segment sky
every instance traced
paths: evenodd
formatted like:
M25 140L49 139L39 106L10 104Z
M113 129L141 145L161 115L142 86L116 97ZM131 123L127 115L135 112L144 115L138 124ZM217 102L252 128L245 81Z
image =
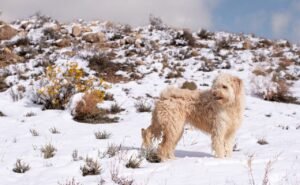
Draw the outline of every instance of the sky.
M214 31L225 31L237 33L250 33L262 37L277 39L287 39L294 43L300 43L300 0L176 0L98 0L25 0L0 0L0 19L7 21L11 21L20 18L25 18L37 12L50 16L61 21L68 22L81 18L87 20L108 20L123 23L130 24L134 26L148 24L150 14L161 18L167 24L171 26L189 28L195 31L202 28Z

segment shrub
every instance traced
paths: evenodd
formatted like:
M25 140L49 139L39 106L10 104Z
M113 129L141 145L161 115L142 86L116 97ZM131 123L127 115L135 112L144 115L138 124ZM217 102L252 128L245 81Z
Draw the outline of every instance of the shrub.
M112 134L105 131L99 131L94 133L97 140L98 139L106 139L110 138L111 135Z
M143 159L142 160L141 156L135 157L137 156L132 155L127 162L125 166L128 168L140 168L141 163Z
M211 39L214 33L208 31L204 29L200 29L202 30L198 32L197 35L200 39Z
M53 145L49 143L50 144L46 144L43 148L42 146L41 151L42 152L45 159L51 158L55 155L55 151L57 151L57 150Z
M230 45L229 41L224 38L222 39L217 41L216 44L217 51L220 51L222 49L230 49Z
M289 90L290 88L290 84L284 79L279 77L279 74L275 72L267 73L269 72L260 72L256 70L254 74L257 74L251 79L252 91L253 93L259 97L263 98L264 100L282 102L295 103L299 103L296 98L291 96L291 94Z
M64 109L67 102L69 102L71 96L79 92L85 92L88 90L94 89L94 86L99 86L104 89L107 87L100 78L99 82L96 78L84 78L84 72L82 68L80 68L76 62L72 62L63 67L67 68L64 70L57 66L48 66L46 70L46 74L42 77L41 84L41 88L37 90L37 94L36 103L41 103L45 109ZM98 92L104 95L104 91L100 90Z
M11 87L9 93L13 101L17 101L21 100L24 96L24 94L26 90L24 86L22 85L17 85L19 86L15 86Z
M110 93L105 93L104 100L107 101L113 101L114 99L114 95Z
M166 24L165 26L161 18L155 16L151 14L149 16L149 21L150 25L156 29L161 30L162 30L166 28Z
M139 101L135 103L135 107L138 113L139 112L151 112L151 105L146 102L145 100L143 101L144 100L139 100Z
M98 161L88 157L86 157L84 166L80 167L81 172L82 170L82 174L83 176L90 175L97 175L101 173L102 171L102 169L100 163Z
M16 46L26 46L30 44L30 39L29 38L25 36L26 37L21 37L17 39L14 43Z
M18 158L15 164L15 167L13 168L13 172L18 173L24 173L30 169L30 166L27 164L23 162L22 164L22 161L19 159Z
M110 123L117 122L119 118L115 117L111 118L107 115L107 110L97 108L97 104L102 102L104 98L104 91L96 90L91 90L93 91L86 92L83 97L81 101L76 105L75 110L74 116L74 120L81 122L94 123Z
M192 47L195 46L195 39L192 34L188 29L184 29L183 32L183 39L187 41L188 45Z

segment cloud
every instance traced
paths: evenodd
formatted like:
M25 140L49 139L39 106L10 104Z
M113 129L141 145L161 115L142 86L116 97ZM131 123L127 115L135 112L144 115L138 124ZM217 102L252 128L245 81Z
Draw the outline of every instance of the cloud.
M272 27L272 31L275 36L280 36L286 32L289 26L290 20L291 22L291 18L290 14L286 13L276 13L272 15L272 22L271 20Z
M170 25L181 27L188 27L193 29L197 29L202 27L207 28L213 27L213 10L217 5L219 0L182 0L178 1L170 0L111 0L87 0L83 1L79 0L67 0L63 1L59 0L8 0L0 0L1 5L0 10L4 13L1 17L7 20L13 20L17 18L22 18L27 17L38 11L62 21L69 21L80 18L87 20L93 20L97 19L114 21L136 25L143 25L148 23L148 18L150 14L161 17L164 22Z

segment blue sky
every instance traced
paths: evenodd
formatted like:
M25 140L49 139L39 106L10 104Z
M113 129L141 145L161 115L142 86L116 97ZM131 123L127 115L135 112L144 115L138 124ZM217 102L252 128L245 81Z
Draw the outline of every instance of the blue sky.
M218 4L213 11L213 30L222 30L234 32L238 32L253 33L256 35L262 36L270 38L285 38L290 40L294 42L300 43L300 1L292 0L253 0L249 1L241 0L220 0Z
M144 25L148 23L149 14L161 17L164 22L171 26L189 28L196 30L203 28L215 31L225 31L239 33L252 33L258 36L276 39L283 38L300 44L300 0L175 0L84 0L63 0L0 0L0 10L2 14L0 18L9 21L19 18L25 18L33 14L38 11L61 21L70 21L81 18L88 20L109 20L134 25Z

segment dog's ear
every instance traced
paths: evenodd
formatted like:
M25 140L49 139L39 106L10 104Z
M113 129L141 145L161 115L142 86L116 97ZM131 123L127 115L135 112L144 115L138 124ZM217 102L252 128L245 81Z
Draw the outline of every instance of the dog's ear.
M233 79L234 83L236 90L235 88L236 94L240 94L241 88L242 90L243 82L240 78L236 77Z

